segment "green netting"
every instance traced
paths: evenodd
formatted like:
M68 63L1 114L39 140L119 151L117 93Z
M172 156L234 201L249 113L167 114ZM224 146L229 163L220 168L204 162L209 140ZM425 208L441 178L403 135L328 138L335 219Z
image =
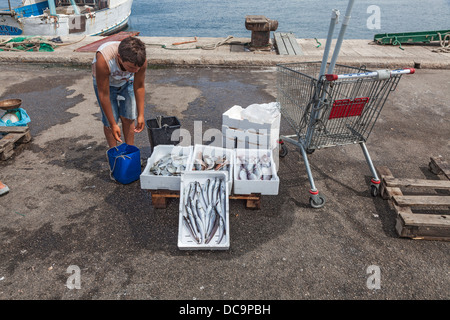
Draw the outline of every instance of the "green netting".
M54 52L54 48L52 44L48 43L48 41L40 37L26 36L21 37L15 37L4 43L2 43L3 49L0 45L0 51L9 50L6 47L8 43L18 43L12 46L15 50L28 51L50 52Z

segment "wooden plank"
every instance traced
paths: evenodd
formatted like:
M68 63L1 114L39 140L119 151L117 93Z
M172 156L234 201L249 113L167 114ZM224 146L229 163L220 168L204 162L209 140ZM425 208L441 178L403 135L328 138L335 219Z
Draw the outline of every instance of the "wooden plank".
M3 133L24 133L30 130L28 126L0 126L0 132Z
M446 177L446 178L450 180L450 164L446 161L440 156L438 157L430 157L430 161L429 166L431 171L436 174L439 174L443 173Z
M285 45L280 33L279 32L275 32L277 33L274 33L275 42L279 53L281 55L288 55L288 53Z
M450 180L435 180L417 179L397 178L385 177L384 179L387 187L393 187L417 188L443 189L450 189Z
M283 36L288 39L285 40L286 43L290 43L289 44L292 49L292 55L302 55L303 53L293 33L288 33Z
M408 206L412 207L421 206L432 206L445 207L450 206L450 196L427 196L423 195L405 196L396 195L392 197L396 205L401 206Z
M285 46L288 53L288 55L295 55L295 50L294 50L290 41L290 38L285 34L281 34L282 42L283 40L284 46Z
M282 55L303 55L303 54L302 50L297 41L294 34L292 33L287 33L275 32L274 35L275 42L278 49L279 54Z
M233 194L229 196L229 199L241 199L246 201L246 208L249 209L254 209L259 210L261 207L261 194L252 194L254 193L247 195L239 195Z
M23 137L23 134L17 133L9 133L0 140L0 152L13 147L15 142L19 140L19 139Z
M390 187L386 186L385 179L389 178L393 179L394 178L389 168L385 167L386 166L382 166L376 168L378 174L381 178L380 194L383 199L388 200L386 199L391 199L393 195L404 195L398 187Z
M444 227L445 226L450 228L450 215L440 214L416 213L400 212L400 215L407 225L416 226L440 226Z
M169 198L179 198L180 196L179 191L171 190L148 190L151 194L152 203L154 207L159 209L163 209L167 207L167 202ZM248 209L261 209L261 194L256 194L242 195L230 194L229 199L245 200L247 210Z
M399 215L396 222L396 230L399 236L405 238L429 240L437 240L450 241L450 227L446 220L444 224L442 220L439 220L439 216L432 215L429 217L422 217L426 215L419 214L421 215L415 214L416 218L416 224L409 221L410 216L405 220L405 215ZM422 218L426 218L426 220L422 220Z

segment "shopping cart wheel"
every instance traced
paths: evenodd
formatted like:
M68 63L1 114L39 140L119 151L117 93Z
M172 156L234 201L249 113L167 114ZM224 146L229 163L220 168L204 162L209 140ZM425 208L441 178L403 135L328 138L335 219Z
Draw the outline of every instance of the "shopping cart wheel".
M309 154L310 154L314 153L315 149L306 149L306 153Z
M324 206L326 201L324 196L319 194L318 194L310 197L309 202L311 206L311 207L316 208L320 208Z
M288 154L288 150L287 147L282 140L279 141L280 147L279 152L279 156L283 158Z
M371 185L370 191L372 196L375 197L377 197L379 193L379 185Z

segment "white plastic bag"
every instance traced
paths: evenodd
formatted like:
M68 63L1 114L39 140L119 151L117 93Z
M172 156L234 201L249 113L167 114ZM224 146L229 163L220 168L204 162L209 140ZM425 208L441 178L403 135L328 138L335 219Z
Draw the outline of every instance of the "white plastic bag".
M246 108L241 110L241 118L246 119L252 122L261 124L266 123L271 123L280 113L277 102L270 102L272 103L260 104L254 104L250 105Z

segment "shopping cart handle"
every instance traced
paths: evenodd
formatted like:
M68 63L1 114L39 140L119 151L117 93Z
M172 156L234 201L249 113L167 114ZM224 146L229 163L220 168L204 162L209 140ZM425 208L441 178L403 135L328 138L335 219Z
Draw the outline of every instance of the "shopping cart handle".
M415 68L403 68L405 69L400 69L391 71L391 74L414 74L415 72Z
M416 69L412 68L404 68L406 69L388 70L379 70L371 72L359 73L344 74L340 75L332 74L326 74L325 76L327 81L334 81L340 79L360 78L373 77L381 80L382 79L387 79L394 75L399 74L414 74Z

